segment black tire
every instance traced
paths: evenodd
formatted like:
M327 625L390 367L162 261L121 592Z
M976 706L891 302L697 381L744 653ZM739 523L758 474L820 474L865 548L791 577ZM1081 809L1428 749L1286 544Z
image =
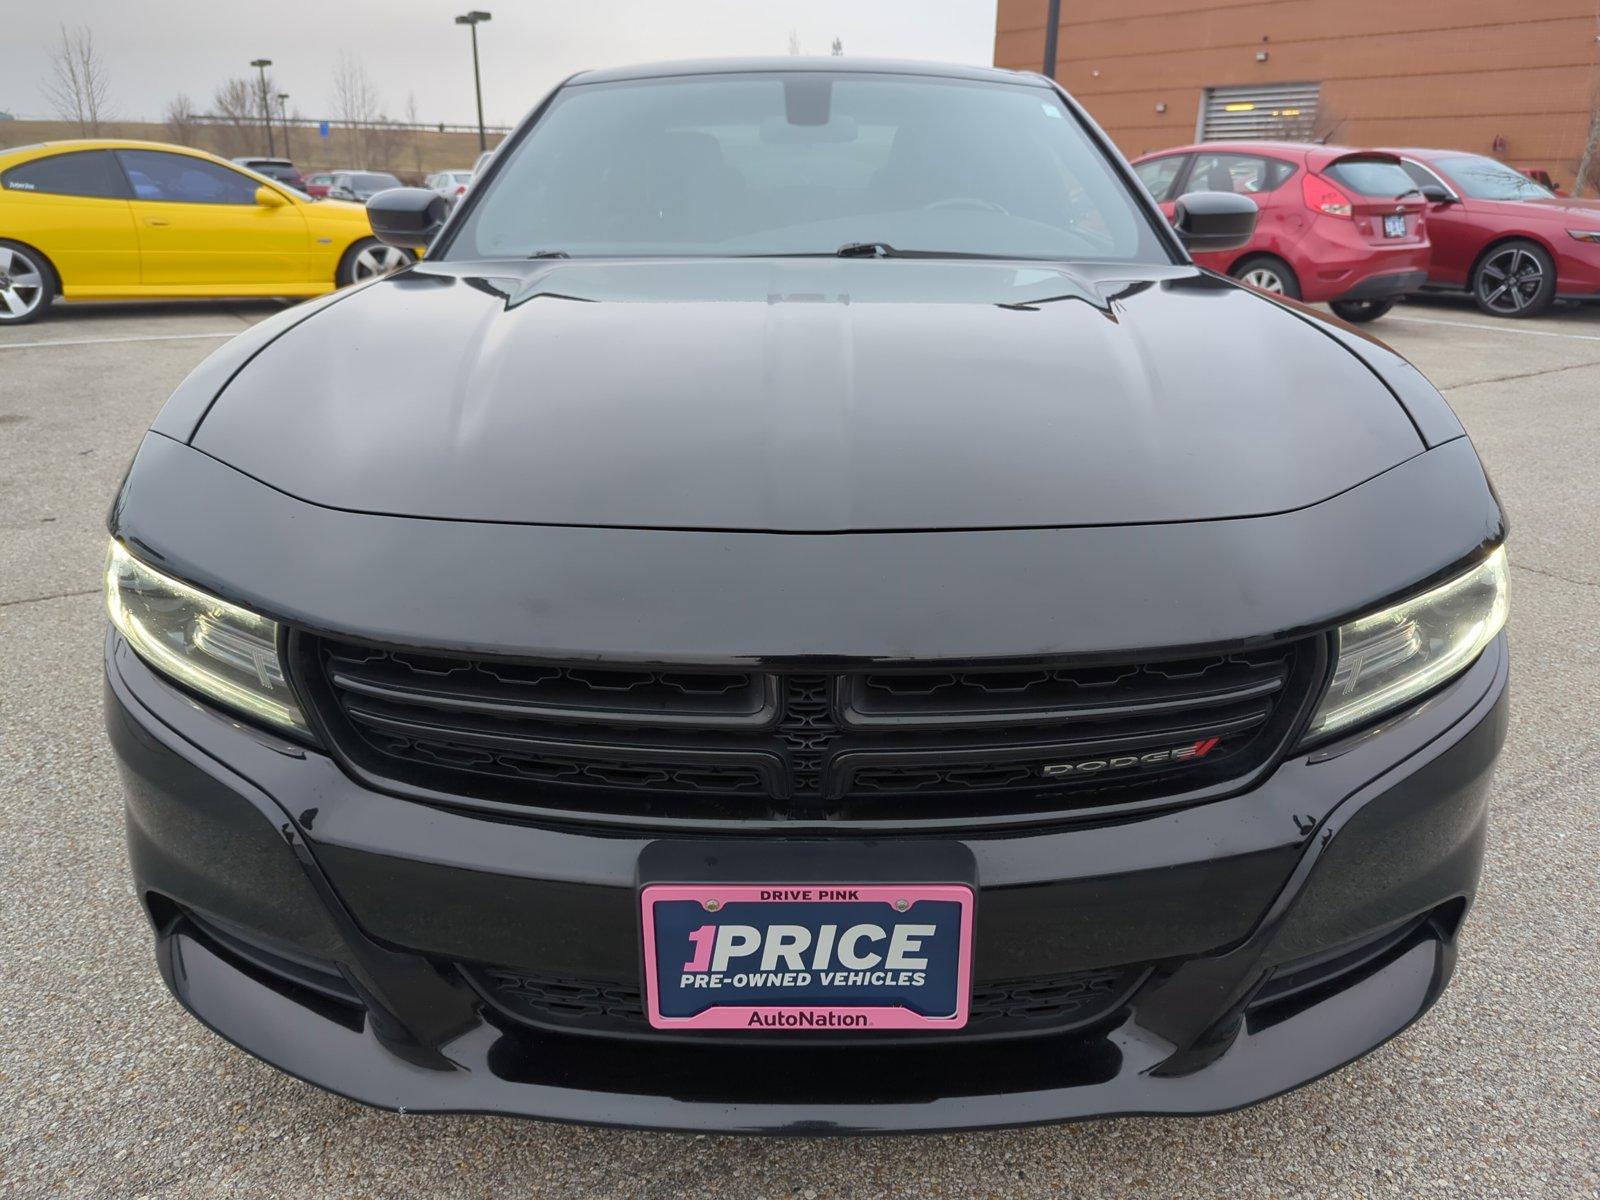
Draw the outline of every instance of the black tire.
M25 324L44 315L59 292L59 284L49 261L37 251L21 243L0 239L0 326Z
M375 237L366 237L352 244L341 259L336 275L336 285L341 287L398 270L416 261L416 255L411 251L387 245Z
M1372 321L1384 315L1394 307L1396 299L1380 299L1335 300L1330 302L1330 307L1334 314L1351 323L1363 323Z
M1537 243L1523 239L1512 239L1490 247L1475 266L1471 281L1472 295L1481 311L1491 316L1521 319L1542 315L1552 307L1555 299L1556 271L1550 255Z
M1300 299L1302 294L1299 281L1293 269L1284 261L1272 255L1254 255L1235 264L1229 273L1233 277L1269 294L1281 295L1291 299Z

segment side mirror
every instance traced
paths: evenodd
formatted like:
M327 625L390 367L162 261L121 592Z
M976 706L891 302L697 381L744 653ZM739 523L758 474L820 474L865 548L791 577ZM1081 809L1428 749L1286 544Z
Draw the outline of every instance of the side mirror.
M448 215L449 206L445 198L426 188L402 187L380 191L367 200L367 211L373 234L387 244L405 249L425 248L441 229Z
M1193 253L1229 250L1245 246L1253 235L1258 215L1257 205L1250 197L1230 192L1201 192L1189 193L1176 201L1173 224L1184 245Z
M263 185L257 188L254 195L255 203L259 206L269 208L283 207L287 202L281 193L274 189Z
M1455 202L1457 198L1441 185L1435 184L1427 184L1419 188L1420 193L1430 204L1441 205L1447 205Z

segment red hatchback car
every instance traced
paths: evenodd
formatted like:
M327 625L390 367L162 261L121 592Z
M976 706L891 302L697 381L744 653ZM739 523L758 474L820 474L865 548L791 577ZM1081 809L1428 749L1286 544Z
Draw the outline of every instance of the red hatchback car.
M1510 166L1491 158L1459 151L1407 149L1396 151L1406 172L1430 202L1427 219L1434 251L1428 282L1429 288L1469 291L1485 314L1508 317L1531 317L1548 310L1557 298L1600 300L1600 201L1559 196Z
M1229 191L1250 195L1261 211L1252 240L1242 250L1194 255L1199 264L1240 279L1263 290L1309 301L1329 301L1336 314L1350 321L1369 321L1387 312L1401 295L1420 289L1427 280L1431 250L1424 217L1427 204L1396 156L1388 152L1299 143L1246 142L1199 144L1160 152L1134 160L1134 169L1170 219L1179 196L1198 191Z

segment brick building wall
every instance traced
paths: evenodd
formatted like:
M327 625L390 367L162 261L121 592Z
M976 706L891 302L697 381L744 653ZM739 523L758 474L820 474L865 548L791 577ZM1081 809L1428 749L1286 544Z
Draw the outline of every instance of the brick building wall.
M1595 0L1170 0L1063 0L1057 75L1129 155L1194 140L1205 88L1273 83L1321 83L1318 134L1346 144L1450 147L1494 155L1518 167L1543 167L1565 188L1572 184L1593 124L1600 68L1600 3ZM1048 0L998 0L995 64L1039 71L1043 56Z

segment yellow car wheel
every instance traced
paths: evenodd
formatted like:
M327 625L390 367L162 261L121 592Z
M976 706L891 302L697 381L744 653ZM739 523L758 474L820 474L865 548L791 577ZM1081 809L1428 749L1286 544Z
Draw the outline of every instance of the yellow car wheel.
M374 237L362 239L351 246L342 259L336 277L337 286L344 286L394 272L414 262L416 258L411 252L385 244Z
M0 239L0 325L24 323L35 319L47 311L58 290L53 271L44 256L23 244Z

